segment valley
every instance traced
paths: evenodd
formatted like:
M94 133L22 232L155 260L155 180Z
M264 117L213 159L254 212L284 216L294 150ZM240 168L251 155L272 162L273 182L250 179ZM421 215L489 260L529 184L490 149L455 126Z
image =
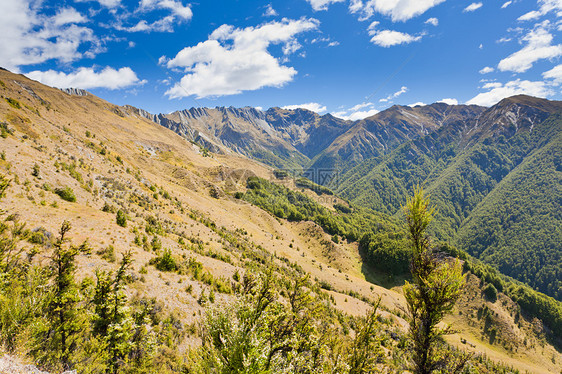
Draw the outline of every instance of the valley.
M95 314L88 305L101 271L116 273L129 251L132 261L122 288L129 314L154 348L144 361L132 359L122 366L131 372L149 372L157 364L160 372L187 372L197 359L203 340L201 326L206 315L243 299L245 276L272 275L279 300L286 300L302 278L315 304L305 310L318 310L318 324L327 323L342 343L341 350L351 345L362 320L378 302L379 339L385 342L376 365L378 372L403 372L407 307L402 288L408 277L408 240L401 209L416 184L423 184L438 210L431 232L444 254L462 259L467 284L453 312L445 318L456 331L445 339L450 345L474 354L470 367L476 372L560 373L562 324L562 214L562 148L562 103L524 96L509 97L492 107L438 104L410 107L397 106L355 123L301 109L196 108L158 116L135 107L114 105L85 91L64 92L1 69L0 74L0 119L2 126L0 173L10 182L0 203L5 239L15 222L26 223L15 243L20 257L2 253L28 269L41 269L50 265L58 231L65 219L72 224L68 236L75 247L90 248L76 255L76 285L85 315ZM62 371L55 358L41 356L30 345L38 325L29 323L36 315L7 318L22 305L6 301L29 302L31 272L2 292L2 323L4 347L54 371ZM105 370L103 356L88 355L100 348L93 332L80 337L79 373ZM291 178L291 172L310 176L320 169L332 173L324 180ZM495 301L485 295L486 287L497 291ZM124 222L117 219L119 210L126 217ZM314 336L324 340L320 327ZM146 342L130 338L131 345ZM47 279L37 291L50 284Z

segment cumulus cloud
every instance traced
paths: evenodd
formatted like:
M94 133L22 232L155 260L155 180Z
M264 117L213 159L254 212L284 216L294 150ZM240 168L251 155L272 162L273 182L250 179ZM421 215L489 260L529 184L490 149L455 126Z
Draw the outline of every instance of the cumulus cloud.
M117 70L111 67L107 67L101 71L96 72L94 68L87 68L83 67L74 72L67 74L63 72L58 72L53 70L43 71L34 71L24 74L28 77L50 86L62 88L80 88L84 89L101 88L107 88L111 90L119 89L131 86L146 83L139 79L134 71L128 67L124 67Z
M73 8L66 8L59 10L53 19L53 23L55 26L59 26L76 23L77 24L86 22L87 18L85 17Z
M360 15L360 19L364 20L372 17L375 13L379 13L391 17L392 21L406 21L424 13L429 9L444 2L446 0L369 0L364 3L359 0L352 0L349 8L352 13L356 13Z
M434 26L438 26L438 19L433 17L428 19L425 22L425 24L430 24Z
M0 15L0 60L3 67L18 71L20 66L42 63L49 60L56 60L67 63L83 57L92 57L103 50L100 40L95 36L92 29L79 25L87 20L72 8L65 8L50 16L38 13L38 9L31 6L30 0L3 0Z
M95 2L100 4L101 6L109 8L114 8L120 5L121 4L121 0L74 0L77 2Z
M183 5L182 1L170 0L141 0L137 9L131 13L120 14L111 25L115 30L130 32L173 32L176 25L186 22L192 19L193 15L190 5ZM144 17L146 13L157 11L158 10L168 10L169 14L153 21L149 23Z
M520 40L526 45L520 50L501 60L498 65L499 71L510 71L520 73L524 72L531 68L535 62L544 59L550 59L562 56L562 45L551 45L553 37L545 28L549 23L543 23L538 25Z
M372 108L374 104L370 102L363 102L352 107L348 109L332 113L333 116L347 120L351 120L354 121L363 119L377 114L379 110Z
M327 10L329 5L333 3L343 2L345 0L307 0L315 11L320 11Z
M378 111L380 110L372 109L371 110L361 111L357 111L350 113L347 111L335 112L331 114L334 116L345 120L349 120L354 121L359 120L370 117L380 112Z
M181 1L167 0L141 0L140 5L140 9L144 11L151 11L157 9L165 9L169 10L176 16L184 20L189 20L192 18L193 14L189 5L183 5Z
M149 24L146 20L142 20L133 26L129 27L126 27L115 25L115 29L122 31L133 32L173 32L176 24L176 19L173 15L169 15L153 22Z
M311 102L309 103L294 105L283 106L282 109L290 110L301 109L306 109L317 113L321 113L326 112L327 108L323 105L315 102Z
M518 21L525 21L534 20L540 17L541 15L542 14L538 11L531 11L517 18Z
M295 42L296 35L303 32L317 29L318 21L314 19L292 20L284 19L280 22L270 22L257 27L249 27L241 29L228 25L222 25L210 34L209 39L194 46L182 49L175 57L168 61L164 56L160 60L161 64L165 62L168 68L183 68L186 73L181 80L165 93L171 98L178 98L195 95L199 98L205 97L237 94L247 90L255 90L265 87L279 87L291 81L298 72L292 67L281 65L280 60L268 52L269 46L273 44L282 44L286 47Z
M554 94L551 88L544 81L530 81L517 79L504 84L497 82L486 83L482 88L488 90L487 92L480 93L467 102L468 105L472 104L484 106L492 106L503 99L514 95L523 94L544 98Z
M360 104L358 104L349 109L349 111L354 112L358 111L361 109L373 106L374 104L370 102L364 102Z
M487 66L483 68L478 72L481 74L486 74L490 73L494 71L494 68L492 67Z
M408 89L406 86L402 86L400 90L386 97L379 100L381 102L388 102L395 98L399 97L399 96L408 91Z
M546 79L552 79L554 85L558 85L562 84L562 64L559 64L550 70L546 71L541 75Z
M561 17L562 7L562 0L538 0L539 8L538 10L534 10L527 13L523 15L518 18L519 21L525 21L534 20L550 12L554 11L558 13L557 16Z
M465 8L464 8L463 12L472 12L482 7L483 6L482 2L477 2L479 3L472 3Z
M453 98L444 98L436 102L443 103L444 103L448 105L458 105L458 100Z
M268 4L264 13L264 16L273 17L278 15L277 11L273 8L271 4Z
M422 36L420 35L415 36L397 31L393 30L372 30L368 33L372 36L371 42L379 46L384 47L388 47L402 44L406 44L417 41L421 40Z

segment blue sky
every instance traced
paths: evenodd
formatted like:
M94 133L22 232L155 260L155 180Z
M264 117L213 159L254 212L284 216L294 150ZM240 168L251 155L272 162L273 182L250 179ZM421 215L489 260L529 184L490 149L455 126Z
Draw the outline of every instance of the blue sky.
M196 1L178 0L99 0L53 1L3 0L0 18L0 66L53 86L84 88L113 103L134 105L155 113L172 111L197 106L305 107L321 113L329 112L343 118L359 119L396 104L406 105L444 101L448 103L471 103L489 106L505 97L520 93L561 100L562 72L561 57L562 0L487 0L302 0L264 1L248 0Z

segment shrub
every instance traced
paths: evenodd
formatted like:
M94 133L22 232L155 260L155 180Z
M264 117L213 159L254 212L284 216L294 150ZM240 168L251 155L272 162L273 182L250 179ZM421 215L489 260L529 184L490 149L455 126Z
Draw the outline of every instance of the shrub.
M103 207L102 210L103 212L114 213L116 211L115 207L112 206L106 202Z
M120 209L117 211L116 218L116 222L119 226L124 227L128 226L127 225L127 218L125 213Z
M151 260L150 263L154 265L158 270L163 271L174 271L178 268L175 260L172 255L170 249L164 249L164 251L157 257Z
M483 290L483 291L485 298L491 302L495 302L497 299L497 290L495 286L493 284L489 283L490 284L487 284Z
M34 164L32 171L32 176L39 178L40 176L40 166L38 164Z
M63 200L71 202L76 202L76 197L72 188L68 187L63 187L65 188L59 188L55 189L55 193L60 196Z
M115 251L114 246L110 245L106 248L100 250L96 252L102 259L104 259L109 262L115 262L116 260Z

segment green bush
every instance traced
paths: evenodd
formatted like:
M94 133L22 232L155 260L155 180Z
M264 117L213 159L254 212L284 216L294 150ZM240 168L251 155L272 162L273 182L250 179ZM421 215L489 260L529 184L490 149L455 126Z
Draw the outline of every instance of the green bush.
M60 196L63 200L71 202L76 202L76 197L72 188L68 187L63 187L65 188L59 188L55 189L55 193Z
M117 211L116 218L116 222L119 226L124 227L128 226L127 225L127 218L125 213L120 209Z
M497 291L496 287L492 284L487 284L483 290L484 295L488 301L489 300L491 302L495 302L497 299Z
M154 265L158 270L163 271L175 271L177 268L177 264L171 253L170 249L164 249L162 253L157 257L151 260L150 263Z

